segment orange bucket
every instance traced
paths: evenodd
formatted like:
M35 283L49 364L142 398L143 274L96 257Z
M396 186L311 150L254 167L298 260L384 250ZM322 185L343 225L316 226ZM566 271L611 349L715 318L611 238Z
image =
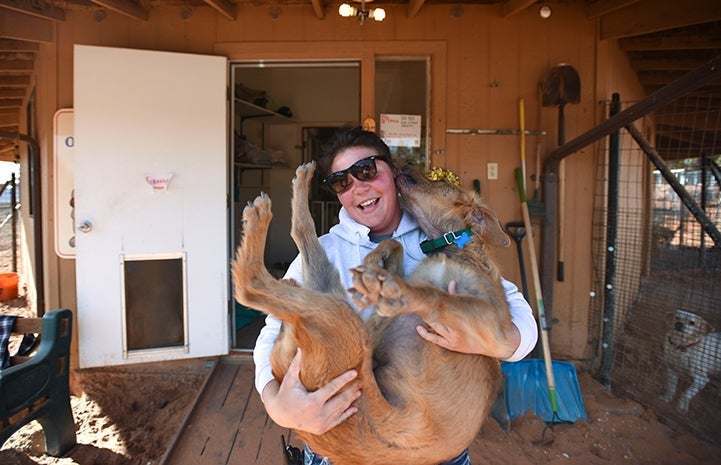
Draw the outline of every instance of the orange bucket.
M18 297L18 280L19 282L18 274L13 272L14 273L0 273L0 301L4 301L16 298Z

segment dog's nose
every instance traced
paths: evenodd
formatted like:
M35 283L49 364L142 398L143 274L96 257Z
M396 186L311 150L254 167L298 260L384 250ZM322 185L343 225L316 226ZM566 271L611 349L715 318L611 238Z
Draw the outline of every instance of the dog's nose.
M682 322L676 322L674 327L676 331L682 331L684 326Z

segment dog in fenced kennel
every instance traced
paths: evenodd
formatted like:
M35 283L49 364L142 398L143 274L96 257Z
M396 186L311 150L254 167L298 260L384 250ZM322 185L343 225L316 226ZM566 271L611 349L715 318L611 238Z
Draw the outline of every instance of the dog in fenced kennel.
M679 396L677 408L680 413L688 413L690 401L709 383L709 376L721 374L721 332L715 332L710 324L697 314L680 309L669 315L668 320L671 326L665 336L663 358L667 365L667 390L661 399L669 404L675 396L680 375L689 375L692 379L691 385Z

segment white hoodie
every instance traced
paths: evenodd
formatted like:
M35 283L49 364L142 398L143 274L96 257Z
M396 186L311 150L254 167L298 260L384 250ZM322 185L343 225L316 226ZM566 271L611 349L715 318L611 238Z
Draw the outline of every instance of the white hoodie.
M367 254L378 245L369 239L369 228L354 221L343 207L339 214L339 223L331 228L330 232L318 238L330 261L339 270L343 288L347 289L352 288L352 277L349 270L360 265ZM513 323L518 327L521 337L521 341L517 350L507 361L517 361L522 359L536 346L538 330L531 308L514 284L502 278L502 284L505 291ZM266 324L259 334L253 354L256 369L255 374L255 387L261 395L264 388L273 378L270 360L270 353L280 330L281 321L269 314L266 319ZM426 256L420 248L420 243L428 238L410 213L404 210L399 226L393 234L393 238L400 242L404 249L403 263L405 275L409 275ZM302 261L299 255L290 265L284 278L291 278L302 284ZM364 321L368 321L373 308L361 309L355 306L348 295L348 299Z

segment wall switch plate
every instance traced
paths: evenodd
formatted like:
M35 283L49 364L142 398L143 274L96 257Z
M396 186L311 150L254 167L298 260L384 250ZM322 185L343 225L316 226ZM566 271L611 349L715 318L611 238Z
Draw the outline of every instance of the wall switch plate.
M487 166L487 176L488 180L497 180L498 178L498 163L488 163Z

